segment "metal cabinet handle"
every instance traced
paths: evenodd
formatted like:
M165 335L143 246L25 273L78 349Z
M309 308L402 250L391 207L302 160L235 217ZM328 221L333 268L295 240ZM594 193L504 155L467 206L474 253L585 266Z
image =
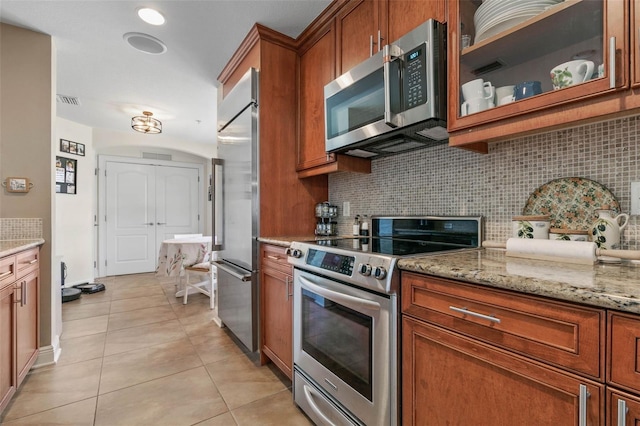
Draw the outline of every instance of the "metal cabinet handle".
M586 385L581 384L579 387L579 426L587 426L587 399L589 395Z
M278 256L271 255L267 255L267 258L274 260L279 260L282 259Z
M224 241L218 238L218 235L216 227L216 188L216 166L223 170L224 164L224 160L217 158L212 158L212 184L211 182L212 193L211 195L212 199L212 251L220 251L223 249L223 245ZM224 211L223 206L220 206L220 213L222 216L222 220L224 220ZM226 234L221 237L226 239ZM220 244L216 243L221 240Z
M465 308L460 308L452 306L449 306L449 309L454 311L460 313L478 318L488 320L492 322L499 323L501 322L501 320L495 316L491 316L482 314L472 311L468 310Z
M373 36L371 33L370 38L370 57L373 56Z
M610 84L610 88L613 89L616 87L616 37L611 37L609 41L609 62Z
M22 286L23 295L22 297L21 306L24 306L28 304L28 290L27 281L23 281Z
M381 36L381 32L382 31L378 30L378 35L377 33L378 39L378 50L379 52L382 48L381 45L383 38Z
M34 259L29 262L30 265L38 262L38 259Z
M13 272L11 271L7 271L1 274L0 275L0 279L2 279L8 276L12 275Z
M618 399L617 414L617 426L625 426L626 424L626 417L628 410L626 403L626 401L622 399Z

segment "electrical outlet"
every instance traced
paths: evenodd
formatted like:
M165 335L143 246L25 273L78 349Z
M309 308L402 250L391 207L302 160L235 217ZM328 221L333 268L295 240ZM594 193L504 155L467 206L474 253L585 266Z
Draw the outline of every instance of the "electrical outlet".
M350 215L350 202L348 201L344 201L343 204L343 216L345 217L349 217Z
M631 208L630 215L640 215L640 182L631 182Z

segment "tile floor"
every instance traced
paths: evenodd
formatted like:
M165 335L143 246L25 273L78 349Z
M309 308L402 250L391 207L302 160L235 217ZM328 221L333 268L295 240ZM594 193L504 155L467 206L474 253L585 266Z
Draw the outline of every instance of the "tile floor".
M63 319L62 352L57 365L32 370L0 419L2 425L197 425L209 426L246 425L312 425L292 401L290 381L272 366L258 366L253 355L247 355L224 330L213 323L206 296L199 294L189 296L189 303L184 305L175 296L175 280L170 278L158 278L152 273L98 279L107 286L104 292L82 295L79 300L63 303Z

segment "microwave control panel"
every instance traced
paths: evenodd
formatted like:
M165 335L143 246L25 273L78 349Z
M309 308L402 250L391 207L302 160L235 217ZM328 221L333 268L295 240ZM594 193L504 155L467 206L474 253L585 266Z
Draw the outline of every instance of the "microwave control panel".
M403 71L404 79L404 110L411 109L427 102L427 88L426 84L427 80L426 71L426 44L424 44L408 52L404 56L404 67Z

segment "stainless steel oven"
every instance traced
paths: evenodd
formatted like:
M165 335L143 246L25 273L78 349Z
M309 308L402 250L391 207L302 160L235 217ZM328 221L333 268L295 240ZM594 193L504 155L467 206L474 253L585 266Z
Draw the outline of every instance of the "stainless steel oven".
M341 283L325 277L296 269L294 273L294 326L295 399L313 420L320 424L396 424L392 419L397 418L396 378L397 354L395 350L397 334L391 331L397 330L397 299L395 294L387 295L377 294ZM318 407L323 399L329 402L325 408Z
M294 400L318 425L401 425L400 412L399 335L399 275L395 267L399 257L479 247L481 240L482 217L446 217L422 216L418 217L373 217L371 223L372 237L294 242L288 250L289 261L294 267Z

